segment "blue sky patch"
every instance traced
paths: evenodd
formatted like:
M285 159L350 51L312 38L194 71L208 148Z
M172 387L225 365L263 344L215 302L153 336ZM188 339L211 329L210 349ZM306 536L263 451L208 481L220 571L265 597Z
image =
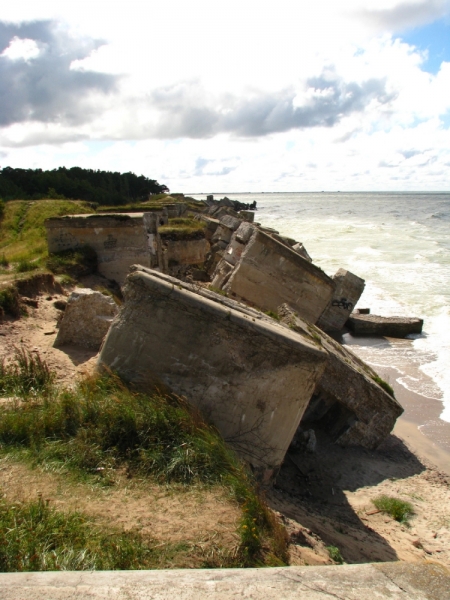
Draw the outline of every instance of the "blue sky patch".
M441 19L423 27L413 29L399 36L404 42L414 46L423 51L428 50L428 59L423 65L422 69L435 75L438 72L443 61L450 62L450 22L448 18Z

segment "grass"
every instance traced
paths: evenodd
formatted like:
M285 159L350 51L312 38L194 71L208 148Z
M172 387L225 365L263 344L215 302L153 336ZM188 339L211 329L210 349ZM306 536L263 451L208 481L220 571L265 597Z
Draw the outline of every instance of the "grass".
M39 265L27 259L20 259L16 266L16 272L20 273L29 272L35 270L39 268Z
M266 310L264 314L265 314L270 317L278 321L280 321L280 316L276 312L269 310L267 311Z
M12 504L0 500L0 572L29 571L130 569L145 568L150 569L159 566L161 550L151 547L156 544L146 542L135 532L111 531L107 533L98 528L94 522L78 512L63 513L50 508L40 496L37 501Z
M93 212L87 202L51 199L35 201L24 201L18 200L6 202L3 217L0 223L0 250L5 260L9 263L15 263L21 261L39 261L47 255L47 243L44 222L47 218L72 214L83 214Z
M14 317L19 317L21 313L19 294L17 289L14 285L10 285L0 290L0 314L6 313Z
M372 379L383 389L392 397L395 398L395 394L393 389L388 382L387 382L377 375L375 373L373 376L372 374Z
M408 519L414 514L414 510L412 504L394 497L391 497L383 495L371 500L377 509L389 515L399 522L404 524L408 524Z
M45 361L43 361L38 353L31 353L22 348L16 348L13 359L10 363L6 363L5 357L0 363L0 394L5 395L12 395L27 398L31 395L44 394L50 390L54 380L54 376L50 371Z
M200 239L204 237L204 229L206 226L206 222L197 220L192 218L183 218L182 217L169 219L168 225L161 226L158 230L163 239L181 240L194 239Z
M45 394L24 396L28 401L12 404L0 414L0 445L3 453L14 453L23 459L51 470L70 472L80 477L100 481L103 473L124 468L130 477L144 477L161 484L206 485L218 485L226 488L234 499L242 508L242 518L239 527L240 541L239 550L227 566L284 565L287 561L287 543L285 533L259 495L249 472L225 443L216 430L205 423L198 413L177 397L139 394L128 388L116 377L110 375L85 379L72 389L58 390L54 387L46 387Z

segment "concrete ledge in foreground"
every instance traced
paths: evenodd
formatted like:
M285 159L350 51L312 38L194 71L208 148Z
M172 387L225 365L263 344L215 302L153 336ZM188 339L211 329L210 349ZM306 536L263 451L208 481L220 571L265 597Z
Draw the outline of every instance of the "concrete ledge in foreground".
M404 563L398 562L357 565L252 569L231 569L126 571L16 573L0 574L0 596L2 600L75 600L79 599L138 600L198 600L209 599L226 600L234 598L274 600L309 599L375 600L387 598L394 600L450 600L450 572L441 565L429 563Z

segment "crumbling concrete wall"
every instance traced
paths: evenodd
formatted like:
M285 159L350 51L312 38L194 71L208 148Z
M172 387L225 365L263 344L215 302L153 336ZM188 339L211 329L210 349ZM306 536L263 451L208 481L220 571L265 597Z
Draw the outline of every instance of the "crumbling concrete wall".
M264 311L276 311L281 304L288 303L301 317L315 324L331 300L335 286L334 282L320 269L306 260L299 254L249 223L243 222L233 235L222 259L217 266L212 283L214 287L226 291L229 295L259 308Z
M349 350L342 346L318 328L299 318L289 306L283 305L278 309L282 320L288 327L308 339L313 339L329 355L324 372L318 383L301 423L302 428L320 428L328 432L335 441L343 446L360 445L369 449L375 449L392 430L398 417L403 413L403 409L396 399L387 393L377 382L378 376L373 370Z
M88 288L77 288L71 294L64 312L54 344L55 347L66 345L75 345L98 350L112 322L118 311L118 307L113 298Z
M125 301L107 336L99 357L99 365L104 365L144 388L161 382L176 393L187 397L253 467L264 481L270 478L280 465L325 365L326 354L321 348L258 312L222 296L184 283L138 265L129 275L123 290Z
M107 278L114 280L121 284L125 279L130 265L138 262L148 267L155 267L158 263L160 250L158 246L157 225L157 215L150 213L131 213L129 214L91 215L57 217L46 220L45 224L47 232L48 248L50 253L70 249L75 249L85 245L92 247L96 251L98 263L98 271Z
M322 329L327 332L337 332L341 331L354 307L363 293L366 281L347 270L340 268L333 277L336 286L331 303L322 314L317 324Z

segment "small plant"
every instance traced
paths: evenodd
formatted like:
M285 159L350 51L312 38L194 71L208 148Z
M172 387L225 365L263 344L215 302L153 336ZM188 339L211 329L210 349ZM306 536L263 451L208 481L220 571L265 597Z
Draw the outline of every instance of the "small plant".
M0 267L5 268L6 268L9 266L9 262L6 258L4 252L0 258Z
M49 390L54 380L54 375L50 371L46 363L41 358L39 354L29 352L23 348L16 348L13 361L7 364L4 358L0 363L0 394L14 394L18 396L25 397L31 394L43 393Z
M335 562L339 564L343 564L344 562L343 558L339 549L335 546L330 545L326 547L327 550L331 559Z
M213 287L215 286L210 285L208 289L211 291L215 293L226 297L227 295L227 293L223 290L219 288Z
M395 398L395 394L393 389L390 385L390 384L377 375L372 375L372 379L383 389L392 397Z
M414 514L413 506L408 502L396 498L383 495L371 500L377 509L389 515L399 522L405 524L408 522L409 517Z
M21 259L17 264L16 268L16 272L20 273L29 272L37 269L38 265L35 263L26 259Z
M19 293L15 286L10 286L1 290L0 291L0 307L3 311L5 313L17 318L21 313L19 298Z
M280 321L280 316L276 312L269 310L267 311L266 310L264 314L265 314L270 317L278 321Z

